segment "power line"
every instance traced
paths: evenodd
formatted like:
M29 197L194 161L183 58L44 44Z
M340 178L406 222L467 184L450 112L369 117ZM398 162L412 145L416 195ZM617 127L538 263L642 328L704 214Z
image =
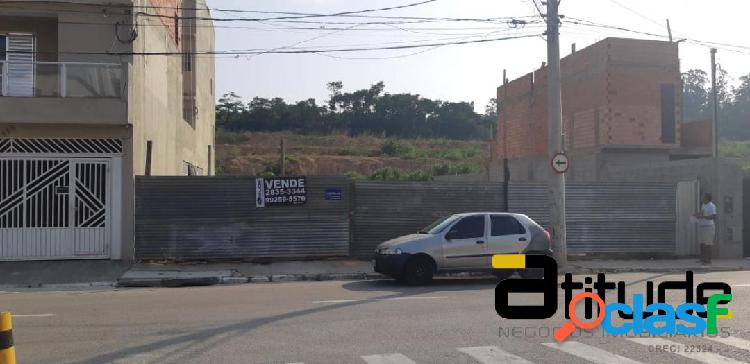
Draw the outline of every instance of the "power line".
M647 21L660 27L665 29L666 25L651 18L615 0L607 0L614 4L626 10Z
M511 36L496 38L433 43L424 43L409 45L403 45L379 47L370 47L327 49L292 49L280 50L258 49L239 50L229 51L203 51L181 52L68 52L64 51L54 52L13 52L20 54L30 53L39 54L51 53L60 54L83 55L135 56L162 56L191 54L198 55L246 55L269 54L310 54L317 53L350 52L388 50L408 49L428 47L482 43L493 42L525 38L536 37L540 34L533 34L531 35L525 35Z
M593 22L588 20L570 17L566 17L566 19L572 19L565 22L568 24L572 24L598 28L615 30L654 37L661 38L667 38L666 35L636 30L623 27ZM741 53L750 54L750 46L725 43L700 40L691 38L684 38L685 42L700 46L720 48L734 52Z
M242 17L228 18L212 17L190 16L186 17L180 16L176 16L177 19L214 21L219 22L251 22L291 20L306 18L333 17L372 19L416 20L436 21L473 22L502 22L514 19L529 18L529 16L513 16L480 18L430 17L406 16L387 16L365 15L356 14L359 12L372 11L372 9L366 9L368 10L343 12L331 14L291 13L292 14L303 14L298 16L290 16L259 18L248 18ZM65 9L50 9L48 8L44 11L53 12L65 12L95 14L101 15L103 11L92 11ZM174 15L164 15L139 12L137 14L150 17L175 19ZM0 3L0 8L6 9L23 10L28 10L28 7L7 7ZM107 7L103 5L95 5L98 7ZM30 2L22 2L27 4ZM380 10L387 8L381 8Z
M542 11L539 4L538 5L537 0L528 0L532 2L536 10L540 17L541 18L546 21L546 16Z

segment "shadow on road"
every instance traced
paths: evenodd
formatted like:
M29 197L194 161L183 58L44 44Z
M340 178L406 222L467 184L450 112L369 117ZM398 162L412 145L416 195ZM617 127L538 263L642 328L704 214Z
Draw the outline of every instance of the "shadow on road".
M405 297L422 293L427 291L409 289L412 287L402 286L400 290L394 290L394 293L371 298L366 300L338 303L290 312L262 318L256 318L235 323L208 328L177 336L159 340L155 342L129 347L119 350L95 356L84 361L84 363L135 362L144 363L182 363L198 354L202 353L233 338L240 336L265 325L309 315L366 304L379 300ZM370 281L361 283L392 285L394 288L399 287L394 283ZM354 282L348 284L356 284L361 282ZM484 284L489 288L490 284Z
M441 291L447 292L452 291L461 291L483 289L494 289L498 282L496 278L436 278L430 284L419 286L413 286L391 279L356 281L343 284L342 287L348 290L356 292L371 291L385 291L399 293L406 295L414 295L432 292Z

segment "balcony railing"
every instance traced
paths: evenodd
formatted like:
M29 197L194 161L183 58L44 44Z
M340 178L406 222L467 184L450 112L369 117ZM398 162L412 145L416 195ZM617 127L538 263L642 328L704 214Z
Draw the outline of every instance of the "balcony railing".
M124 87L122 65L114 63L56 62L18 62L0 61L0 96L33 97L107 97L117 98L122 95Z

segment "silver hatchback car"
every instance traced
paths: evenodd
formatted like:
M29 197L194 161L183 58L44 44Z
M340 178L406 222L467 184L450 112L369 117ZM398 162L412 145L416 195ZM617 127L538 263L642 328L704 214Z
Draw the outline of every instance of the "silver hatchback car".
M520 214L496 212L474 212L451 215L440 219L417 233L403 236L381 243L376 249L374 270L378 272L412 284L424 284L429 282L435 273L452 272L492 272L491 257L495 254L539 254L552 255L552 245L550 234L528 216ZM521 274L534 274L524 270Z

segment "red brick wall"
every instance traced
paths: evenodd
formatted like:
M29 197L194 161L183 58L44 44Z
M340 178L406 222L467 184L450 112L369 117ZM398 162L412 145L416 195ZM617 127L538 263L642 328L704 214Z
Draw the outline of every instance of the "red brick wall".
M712 120L701 120L682 124L681 131L681 145L684 147L711 147L712 145L713 125Z
M661 83L673 83L676 90L681 90L677 45L666 42L609 38L561 59L563 126L567 150L586 149L607 144L630 145L661 145ZM533 80L531 73L498 88L498 99L501 105L494 155L498 159L506 157L510 159L543 155L547 154L547 107L546 68L534 71ZM675 108L677 126L681 120L681 91L677 91Z
M177 35L174 18L176 14L179 16L177 8L181 5L181 0L149 0L152 6L157 7L152 10L157 14L163 16L159 18L164 25L169 29L169 33L173 40L177 40Z

